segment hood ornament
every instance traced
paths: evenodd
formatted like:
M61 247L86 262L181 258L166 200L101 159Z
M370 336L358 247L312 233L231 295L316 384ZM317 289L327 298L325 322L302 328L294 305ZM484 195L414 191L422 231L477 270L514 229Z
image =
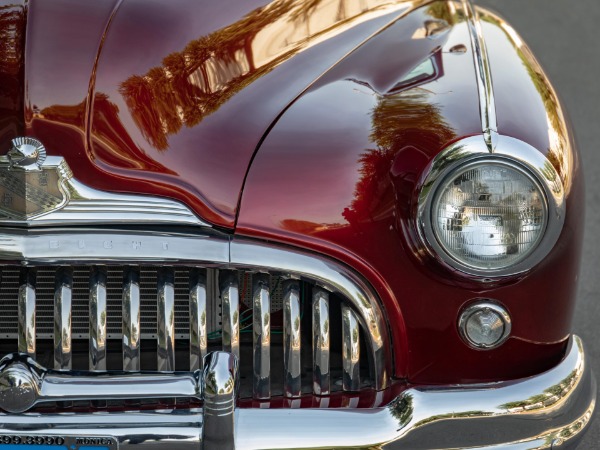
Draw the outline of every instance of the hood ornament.
M134 223L139 224L180 224L208 226L184 205L176 201L163 198L144 195L133 195L105 192L91 188L75 179L71 170L63 157L47 155L44 145L39 140L29 137L19 137L12 140L12 148L4 155L0 155L0 225L11 225L32 227L49 225L116 224ZM3 250L0 242L0 252Z
M44 145L39 140L28 137L20 137L12 140L13 147L9 151L7 155L9 161L12 167L17 167L22 168L25 170L40 170L46 158L46 151Z
M47 158L45 147L39 140L28 137L19 137L12 140L13 147L9 150L6 156L0 156L0 221L28 221L52 211L60 209L66 204L68 199L66 189L64 184L72 175L63 158Z

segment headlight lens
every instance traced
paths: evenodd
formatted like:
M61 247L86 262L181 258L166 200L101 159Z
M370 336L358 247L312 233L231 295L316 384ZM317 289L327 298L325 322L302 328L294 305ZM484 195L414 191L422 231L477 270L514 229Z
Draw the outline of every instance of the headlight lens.
M503 269L518 263L528 256L535 248L543 236L548 220L548 209L544 193L539 184L528 172L517 165L507 161L483 161L469 164L452 173L443 180L436 190L432 204L431 223L435 237L442 248L451 258L466 266L477 269L490 270Z

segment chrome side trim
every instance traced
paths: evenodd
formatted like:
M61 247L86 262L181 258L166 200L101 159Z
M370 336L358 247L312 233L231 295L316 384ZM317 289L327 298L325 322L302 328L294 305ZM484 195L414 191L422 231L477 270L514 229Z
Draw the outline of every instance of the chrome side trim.
M106 363L107 351L106 347L107 331L107 308L106 285L107 275L106 268L99 266L95 266L91 269L90 280L90 305L89 358L89 370L102 371L106 370Z
M360 388L360 328L355 314L348 306L342 305L342 348L343 370L343 387L344 391L358 391Z
M158 343L157 350L157 366L159 371L175 371L175 304L174 281L174 269L166 266L158 270L158 289L157 293L158 313L158 328L157 339Z
M480 100L480 113L483 136L489 152L493 153L497 147L498 131L494 93L489 59L480 21L476 10L471 0L462 0L463 7L467 20L470 36L477 82Z
M237 275L234 271L224 270L220 272L219 280L222 303L222 342L224 351L233 353L239 359L240 354L239 349L239 293Z
M550 161L539 151L523 141L499 134L497 147L494 153L490 154L484 142L477 136L468 137L452 144L440 152L434 159L420 186L416 227L422 242L434 257L463 272L487 278L519 274L532 268L546 256L555 245L562 230L566 214L565 192L560 176ZM487 270L473 268L462 264L450 257L436 240L431 221L432 204L438 187L452 172L470 162L493 161L511 165L528 174L536 180L544 191L548 208L548 223L544 234L536 248L523 260L505 269Z
M139 275L139 267L132 266L127 268L124 275L122 311L123 325L123 370L128 371L140 371L140 340L141 336L140 315L140 298Z
M327 292L322 289L316 288L313 292L312 309L313 313L312 318L313 340L313 392L317 395L328 395L330 392L330 333L329 310L329 296Z
M296 398L301 396L301 375L302 371L301 360L301 322L300 293L298 281L294 280L285 280L283 287L283 320L284 330L283 334L284 370L284 395L289 398Z
M36 317L35 313L36 297L36 270L33 268L21 268L18 306L18 348L19 352L35 357L36 351Z
M235 404L237 397L239 378L238 360L236 356L230 353L220 352L210 352L204 360L204 375L202 379L203 384L204 412L202 432L202 448L206 450L232 450L236 448L235 441Z
M256 399L266 399L270 398L270 305L269 276L265 274L255 274L253 277L253 383L253 397Z
M205 269L193 269L190 273L190 370L201 370L203 367L203 360L207 353L208 338L207 333L207 278Z
M72 366L72 351L71 342L72 336L71 321L72 299L73 271L72 267L62 267L57 270L55 281L54 318L54 368L58 370L70 370Z
M258 244L248 239L234 238L230 245L231 264L235 267L249 267L258 270L266 270L270 272L303 276L312 279L332 292L338 293L346 298L357 312L362 326L366 330L365 338L374 371L373 385L378 390L384 389L388 386L392 363L391 342L387 324L385 320L382 308L375 293L361 278L343 266L321 258L290 249L284 249L264 243Z

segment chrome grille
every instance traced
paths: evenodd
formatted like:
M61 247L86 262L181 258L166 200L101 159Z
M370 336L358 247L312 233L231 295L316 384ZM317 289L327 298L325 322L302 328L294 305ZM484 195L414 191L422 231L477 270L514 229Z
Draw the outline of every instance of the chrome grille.
M273 394L294 397L311 392L323 396L337 390L356 391L370 384L369 363L375 358L361 358L361 336L365 329L350 302L311 281L289 274L258 273L254 271L174 266L51 266L25 267L6 265L0 271L1 336L8 341L18 340L18 350L39 357L44 343L52 342L54 368L60 370L94 370L121 369L134 372L143 368L142 359L154 358L153 371L199 370L202 357L210 350L223 349L240 356L242 385L240 389L242 396L268 400ZM107 367L106 359L120 347L122 367ZM84 348L89 350L84 367L74 361ZM28 308L33 306L35 313L35 327ZM103 325L99 317L105 317L106 330Z

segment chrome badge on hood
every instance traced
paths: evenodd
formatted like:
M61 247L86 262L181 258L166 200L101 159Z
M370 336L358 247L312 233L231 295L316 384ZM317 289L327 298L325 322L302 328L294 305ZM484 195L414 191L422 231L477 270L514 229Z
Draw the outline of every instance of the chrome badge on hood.
M91 188L76 180L69 166L62 156L47 156L44 145L38 140L30 137L20 137L12 140L12 147L5 156L0 156L0 223L23 226L93 224L121 224L125 223L148 224L162 224L166 223L209 226L198 218L189 208L179 202L161 197L109 193Z
M67 198L63 183L73 176L63 159L59 158L46 162L46 152L43 144L38 140L28 137L12 139L13 146L5 156L0 156L0 219L9 220L29 220L65 206Z

